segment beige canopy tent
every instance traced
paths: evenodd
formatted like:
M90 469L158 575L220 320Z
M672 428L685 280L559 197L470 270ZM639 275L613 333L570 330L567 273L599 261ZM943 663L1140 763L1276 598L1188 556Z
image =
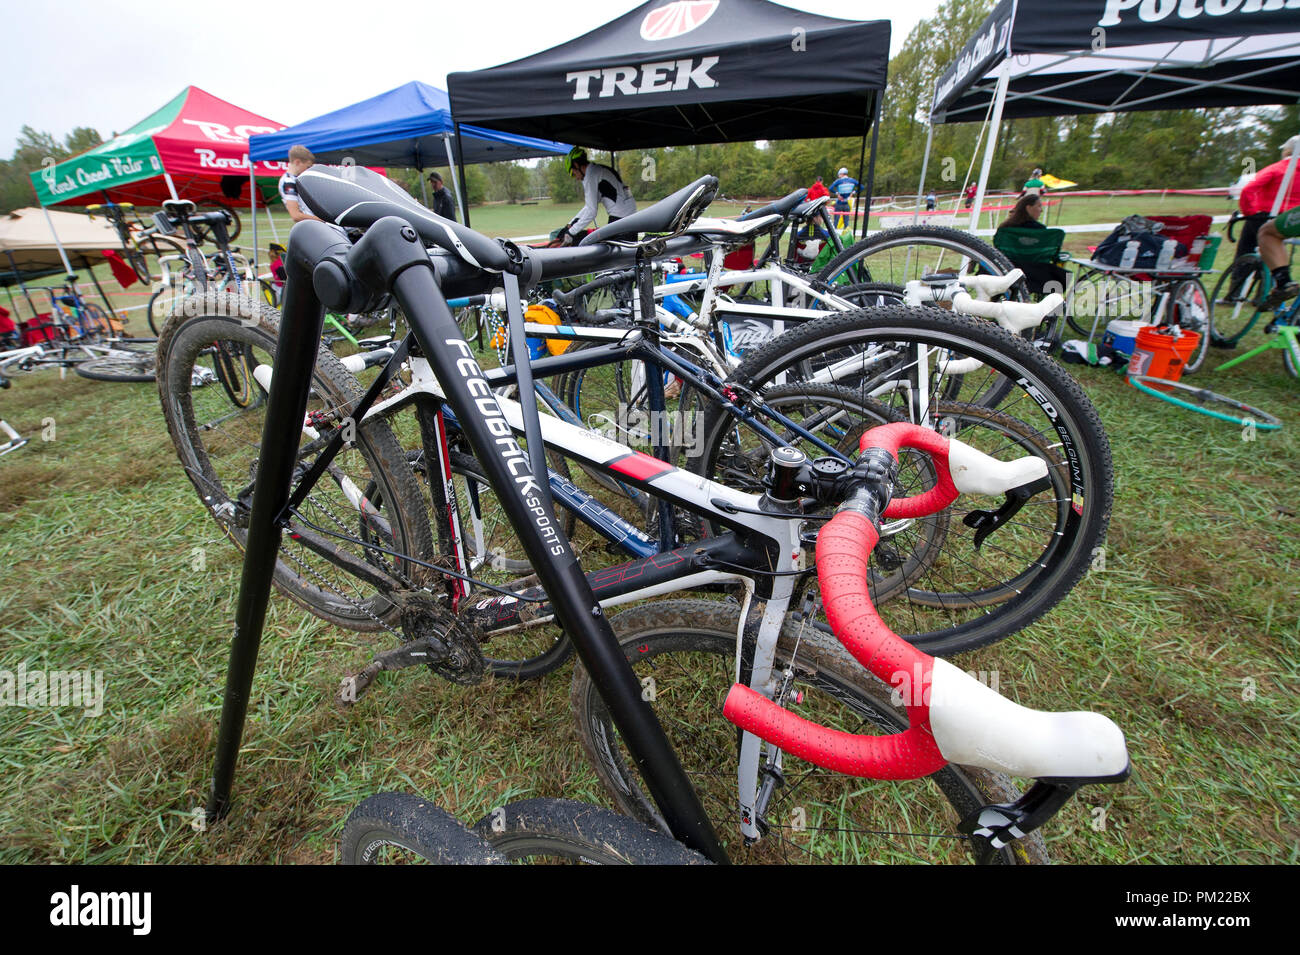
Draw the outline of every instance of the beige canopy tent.
M89 272L106 303L112 308L92 269L92 264L101 260L102 251L120 248L121 243L116 231L104 219L94 220L85 215L28 207L0 215L0 282L8 285L43 275L72 272L74 258ZM24 294L34 314L37 310L23 286Z

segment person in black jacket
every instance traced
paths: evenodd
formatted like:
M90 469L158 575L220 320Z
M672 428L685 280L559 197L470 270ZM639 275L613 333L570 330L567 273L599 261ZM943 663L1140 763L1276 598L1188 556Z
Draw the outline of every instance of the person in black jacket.
M453 199L444 185L442 177L438 172L434 171L428 175L428 181L433 189L432 210L436 215L453 221L457 221Z

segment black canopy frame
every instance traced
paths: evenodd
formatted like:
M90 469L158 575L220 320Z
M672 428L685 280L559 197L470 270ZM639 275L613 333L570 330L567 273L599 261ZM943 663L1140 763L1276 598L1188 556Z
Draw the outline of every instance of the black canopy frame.
M888 21L853 21L815 15L765 0L652 0L582 36L539 53L485 70L450 74L448 84L454 121L610 151L713 143L861 135L864 147L857 178L862 183L866 137L877 126L887 73L890 27ZM864 187L858 191L868 210L874 181L875 137Z
M1002 119L1092 113L1300 103L1300 14L1278 0L1221 0L1216 4L1168 1L1152 4L1123 0L1001 0L937 81L930 113L929 131L916 202L920 210L934 124L986 120L989 130L969 226L975 228L984 198L998 132ZM1296 153L1278 196L1279 203L1295 170Z

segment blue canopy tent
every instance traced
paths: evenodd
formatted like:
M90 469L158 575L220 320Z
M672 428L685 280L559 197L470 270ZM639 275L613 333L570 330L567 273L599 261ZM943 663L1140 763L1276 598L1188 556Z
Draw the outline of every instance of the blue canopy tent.
M530 158L567 153L569 146L547 140L471 126L462 125L457 136L447 92L415 80L391 91L273 133L253 136L248 142L252 160L285 160L291 145L302 144L323 162L338 163L348 160L362 166L395 166L422 169L444 165L450 166L455 181L458 161L466 164ZM462 217L467 203L460 181L453 182Z

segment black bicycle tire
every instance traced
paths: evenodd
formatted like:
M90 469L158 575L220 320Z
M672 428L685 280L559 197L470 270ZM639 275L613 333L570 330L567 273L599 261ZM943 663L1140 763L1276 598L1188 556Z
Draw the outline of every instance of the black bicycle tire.
M735 658L739 606L701 599L680 599L655 602L615 615L611 621L622 650L634 668L671 652L686 651ZM816 640L787 624L778 644L776 672L785 672L793 647L802 686L822 691L852 712L883 729L894 731L907 726L903 709L891 705L889 688L875 679L828 636ZM579 739L607 793L621 811L644 824L664 828L656 808L614 742L617 733L596 687L583 667L576 668L570 687L570 704L575 714ZM736 839L734 754L729 765L722 766L703 738L693 735L699 724L686 715L692 726L687 733L697 746L678 741L675 748L699 788L710 775L720 777L720 792L731 791L729 800L715 799L719 793L700 793L707 808L715 808L714 824L734 862L745 862L750 851ZM956 812L951 825L982 806L1014 800L1016 793L1006 776L973 767L950 766L923 780L901 782L901 786L922 786L932 782ZM1046 863L1046 848L1039 833L1033 833L997 854L978 856L975 861L1010 864ZM730 686L730 670L720 685L701 689L701 713L707 711L719 722L718 737L735 745L739 734L721 717L721 703ZM657 698L661 688L641 677L643 686ZM843 777L847 788L872 782ZM664 697L674 696L669 708L686 704L667 689ZM795 792L801 784L788 782L778 791ZM671 740L677 729L671 720L665 726ZM695 772L689 767L693 758L705 761ZM663 707L657 707L662 722L670 715ZM813 770L813 774L830 777L839 775ZM693 664L683 671L699 672Z
M482 837L469 829L452 815L423 797L397 792L386 792L367 797L349 813L339 840L340 863L346 865L378 864L380 851L385 846L395 846L414 853L430 863L442 865L482 865L505 864L506 859L490 847Z
M215 334L232 335L273 355L279 327L279 313L252 300L211 292L196 300L195 317L174 316L164 328L157 347L163 372L158 379L160 398L172 442L182 467L211 516L232 501L212 465L199 434L190 397L192 365L204 352ZM433 553L433 539L419 486L406 461L406 456L386 420L373 419L357 427L354 445L372 476L382 475L388 519L394 528L394 550L427 562ZM325 600L323 589L306 585L301 574L293 569L293 557L278 558L273 580L277 589L314 615L349 630L372 631L395 625L400 609L378 591L355 601L361 609L352 606L347 597ZM361 393L360 385L332 354L318 349L312 389L341 401L355 400ZM245 531L229 523L218 524L242 551ZM281 548L284 553L293 535L284 533Z
M1014 379L1024 399L1035 403L1054 427L1068 460L1061 462L1071 476L1073 516L1064 515L1066 546L1053 553L1052 565L1044 567L1033 587L1001 604L981 618L939 630L905 634L914 644L935 655L949 655L995 642L1029 625L1059 603L1090 569L1095 549L1103 544L1113 499L1113 470L1108 439L1095 408L1070 375L1026 340L1011 335L993 323L965 318L939 309L894 307L828 315L785 333L746 359L728 381L741 393L761 393L781 370L816 350L847 342L915 340L936 347L960 347L979 356L1010 383ZM713 447L724 421L721 409L707 408L704 448ZM702 473L698 457L691 470Z
M1272 280L1261 258L1253 252L1248 258L1249 271L1240 277L1240 286L1243 290L1256 281L1261 279L1261 285L1254 299L1243 299L1243 307L1250 307L1251 315L1240 328L1233 327L1232 332L1224 333L1225 323L1219 313L1220 293L1230 286L1236 277L1233 274L1237 261L1227 267L1216 282L1210 301L1212 312L1210 335L1213 345L1222 348L1233 348L1255 326L1261 312L1260 304Z
M590 864L615 865L709 865L705 857L669 836L627 816L594 805L563 799L535 798L510 803L489 812L473 826L473 830L495 850L513 862L540 856Z

